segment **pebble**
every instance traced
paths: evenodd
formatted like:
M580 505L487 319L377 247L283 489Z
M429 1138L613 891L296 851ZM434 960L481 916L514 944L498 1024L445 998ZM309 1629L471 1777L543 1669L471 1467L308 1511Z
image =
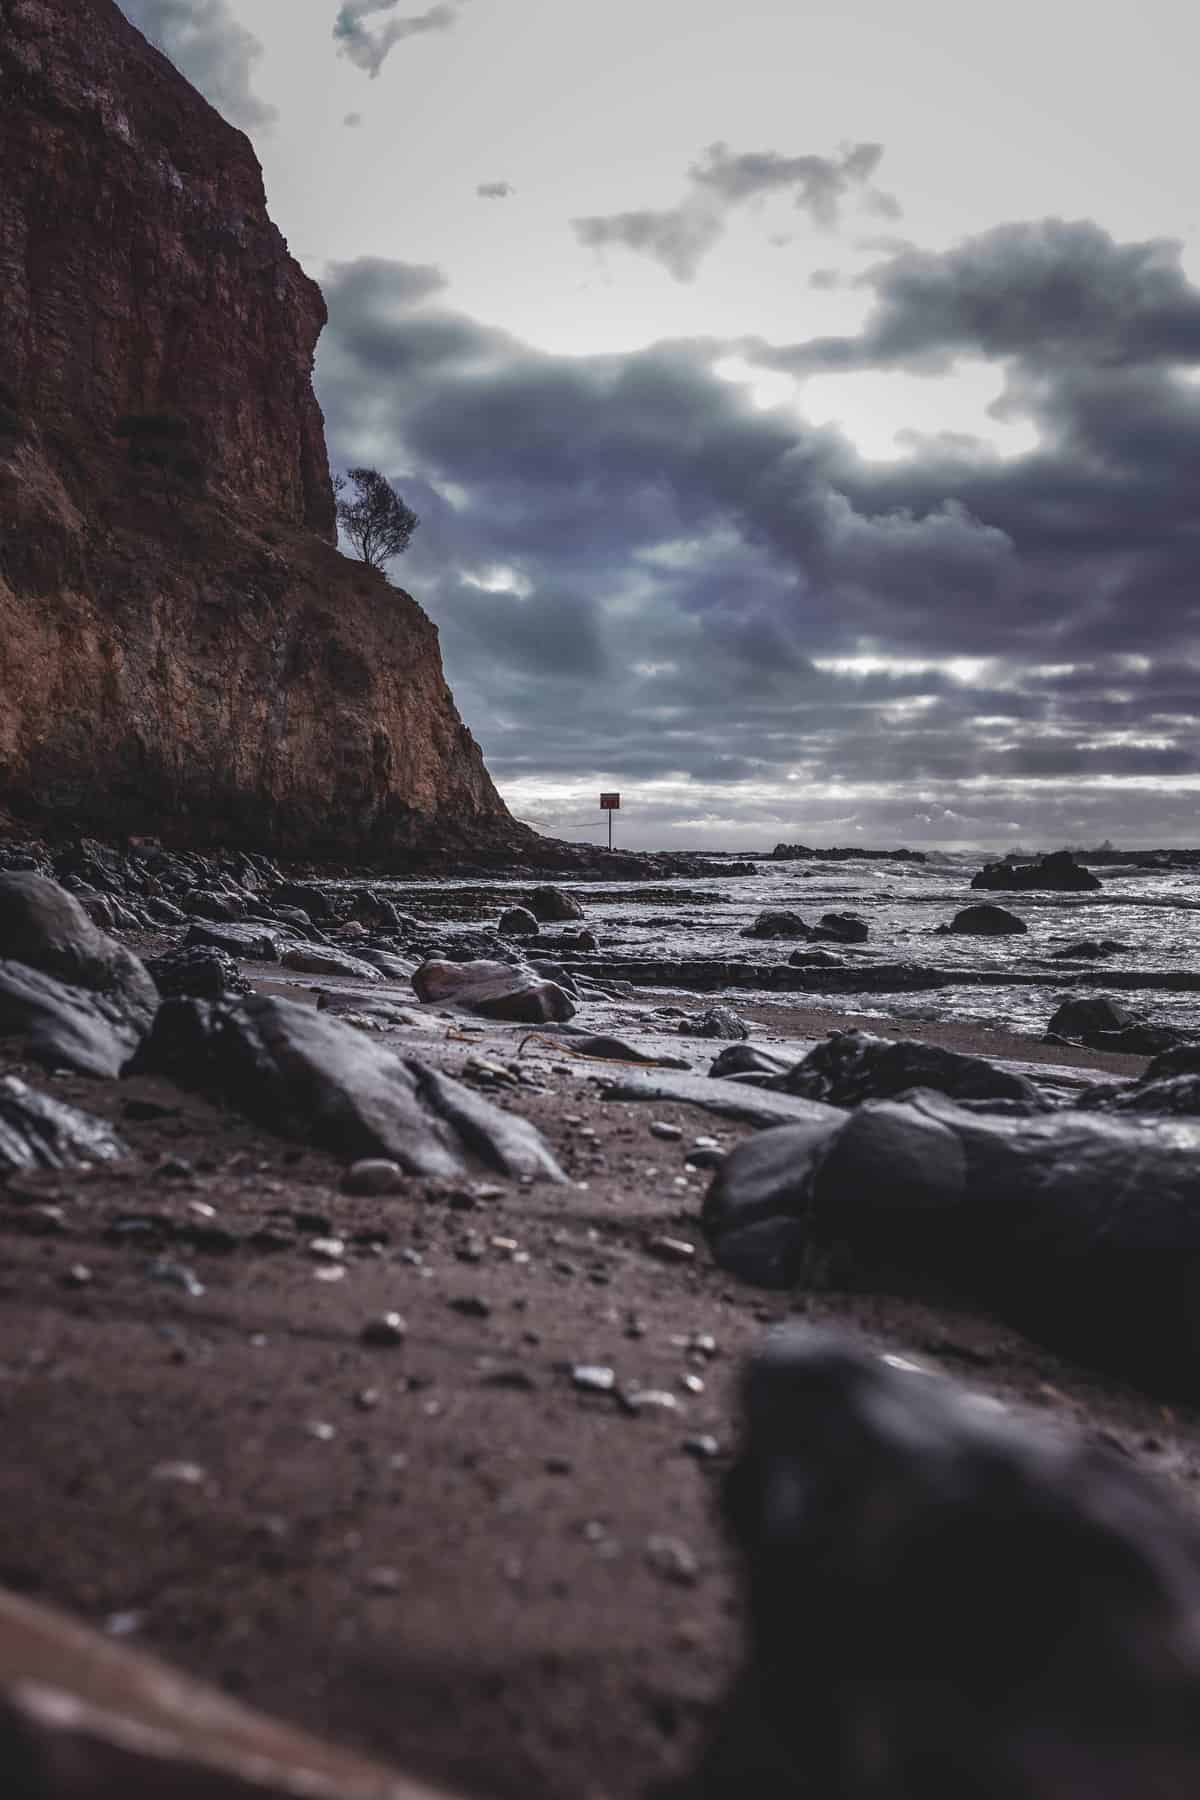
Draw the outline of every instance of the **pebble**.
M656 1534L648 1539L646 1545L646 1556L649 1566L665 1579L680 1585L694 1585L699 1575L699 1562L694 1552L678 1538Z
M611 1367L600 1365L579 1364L572 1367L571 1374L574 1387L580 1391L609 1394L615 1390L616 1382L615 1372Z
M726 1161L727 1153L723 1150L716 1148L693 1148L687 1155L686 1167L697 1170L714 1169L718 1168Z
M680 1401L676 1395L666 1390L642 1389L622 1390L619 1396L623 1410L634 1415L653 1410L676 1412L680 1410Z
M695 1395L703 1394L705 1388L705 1382L701 1376L691 1373L686 1373L680 1377L680 1385L688 1392Z
M335 1237L318 1237L311 1239L307 1247L309 1256L317 1260L326 1261L339 1261L344 1257L346 1249L345 1240Z
M86 1286L91 1283L93 1277L91 1269L86 1264L78 1263L71 1266L64 1274L62 1278L63 1285L72 1288L78 1288Z
M646 1247L649 1253L661 1260L671 1262L686 1262L695 1257L695 1245L689 1241L662 1235L650 1239Z
M310 1420L305 1428L308 1435L320 1441L325 1442L332 1440L336 1435L336 1428L330 1423L320 1420Z
M466 1317L485 1318L490 1316L492 1309L490 1303L479 1295L466 1295L453 1298L447 1302L451 1309Z
M368 1387L357 1392L354 1397L354 1404L361 1411L371 1411L378 1407L382 1397L381 1392L378 1388Z
M341 1181L341 1189L344 1193L363 1196L391 1194L400 1191L405 1186L406 1178L403 1171L397 1163L383 1158L370 1158L357 1161L346 1170Z
M314 1278L327 1283L339 1281L345 1278L346 1270L343 1264L332 1263L319 1266L314 1272Z
M169 1481L191 1486L201 1485L206 1479L206 1472L200 1465L185 1461L166 1461L158 1464L151 1470L151 1479L159 1481Z
M720 1455L720 1446L718 1440L708 1433L686 1438L682 1446L684 1453L698 1460L710 1460Z
M190 1268L169 1260L157 1259L149 1265L148 1273L151 1279L181 1288L189 1297L196 1298L203 1296L207 1290Z
M367 1587L374 1592L388 1593L398 1591L402 1584L402 1577L396 1568L389 1566L379 1566L368 1571L365 1578Z
M653 1136L664 1141L676 1142L683 1138L683 1129L678 1125L663 1121L651 1121L648 1127L649 1133Z
M389 1311L369 1320L363 1327L360 1335L362 1343L374 1347L394 1347L404 1342L407 1334L407 1326L400 1313Z

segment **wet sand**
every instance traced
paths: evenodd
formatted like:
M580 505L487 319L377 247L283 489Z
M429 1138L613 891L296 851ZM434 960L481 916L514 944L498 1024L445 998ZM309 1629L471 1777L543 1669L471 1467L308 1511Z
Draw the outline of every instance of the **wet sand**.
M136 1153L129 1164L84 1175L22 1177L0 1192L0 1504L6 1524L0 1580L158 1652L267 1711L474 1794L621 1797L645 1792L688 1765L738 1657L738 1576L717 1523L718 1482L736 1437L738 1363L769 1324L795 1319L833 1325L875 1348L951 1373L1000 1401L1113 1439L1191 1501L1200 1477L1200 1416L1073 1365L962 1304L858 1293L762 1295L710 1265L696 1219L708 1175L686 1170L686 1148L697 1134L731 1145L747 1130L687 1105L604 1102L591 1069L521 1035L434 1020L422 1041L429 1056L457 1070L479 1053L526 1069L549 1091L502 1087L491 1096L539 1123L573 1181L568 1187L412 1182L379 1200L343 1196L333 1158L282 1142L197 1098L146 1078L117 1085L29 1074L39 1086L118 1121ZM1071 1067L1092 1078L1138 1072L1142 1059L1089 1056L971 1027L903 1028L959 1049ZM676 1399L635 1414L572 1385L571 1367L588 1363ZM769 1007L754 1040L813 1037L850 1017ZM402 1345L374 1349L360 1339L364 1324L393 1309L406 1321ZM696 1245L694 1257L664 1263L651 1241L662 1234ZM347 1249L331 1263L313 1243L336 1234ZM677 1039L701 1070L714 1046ZM651 1136L652 1119L682 1127L678 1143ZM647 995L643 1025L671 1029Z

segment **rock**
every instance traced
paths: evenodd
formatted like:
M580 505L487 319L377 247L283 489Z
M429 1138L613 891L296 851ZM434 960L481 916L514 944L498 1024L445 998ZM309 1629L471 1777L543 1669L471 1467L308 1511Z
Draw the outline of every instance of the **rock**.
M571 1018L576 1009L570 997L556 983L543 980L530 971L489 962L457 964L434 960L421 964L411 979L421 1001L443 1001L479 1016L520 1023L562 1022Z
M312 943L289 944L282 949L279 960L284 967L299 972L321 976L347 977L374 983L382 979L381 972L371 963L332 946Z
M818 925L811 933L813 940L825 940L843 943L856 943L866 941L868 934L868 927L865 921L855 914L830 912L823 915Z
M1154 1081L1139 1081L1122 1086L1100 1085L1089 1090L1077 1103L1080 1109L1162 1116L1200 1116L1200 1075L1190 1074Z
M831 1120L844 1121L844 1114L813 1101L742 1085L734 1080L713 1080L709 1077L690 1074L632 1072L615 1080L601 1091L604 1101L636 1102L641 1101L679 1102L697 1105L712 1113L764 1127L803 1121Z
M748 1024L728 1008L714 1007L681 1020L677 1027L678 1034L690 1037L744 1040L750 1036L750 1028Z
M708 1072L710 1077L723 1078L747 1074L770 1076L782 1074L792 1066L788 1059L776 1052L742 1043L729 1045L718 1054L710 1065Z
M112 999L71 985L18 962L0 962L0 1039L16 1038L30 1057L50 1068L66 1067L88 1076L115 1079L139 1043L141 1034Z
M794 951L789 958L789 965L798 968L840 968L844 966L843 959L828 951L818 949L805 951L801 950Z
M1058 950L1050 952L1050 959L1065 961L1092 961L1101 960L1122 951L1127 947L1120 940L1104 939L1083 939Z
M147 963L147 967L159 991L164 997L185 996L206 999L218 999L230 994L250 992L250 984L241 974L237 964L228 953L210 946L194 945L173 950Z
M214 922L236 922L244 918L246 910L244 902L223 891L211 891L196 889L182 897L181 906L186 915Z
M571 1056L582 1056L598 1060L624 1062L652 1067L686 1070L691 1066L684 1058L654 1055L609 1034L590 1034L573 1027L563 1047Z
M1187 1034L1175 1027L1157 1026L1138 1020L1123 1007L1103 996L1067 999L1058 1008L1047 1025L1047 1040L1078 1041L1092 1048L1131 1054L1155 1055L1184 1043Z
M234 957L277 963L280 958L281 944L287 941L277 932L267 927L246 924L192 923L185 939L185 947L197 945L219 949Z
M797 912L780 909L769 909L760 912L751 924L739 934L744 938L777 939L808 939L813 934Z
M996 1067L984 1059L905 1039L887 1040L859 1030L833 1033L790 1069L772 1079L771 1088L847 1109L869 1100L890 1099L910 1089L931 1089L963 1101L1018 1101L1041 1111L1048 1109L1031 1080Z
M396 1161L406 1172L437 1178L455 1178L474 1172L477 1162L506 1175L565 1179L538 1132L527 1122L503 1112L457 1082L411 1057L402 1057L328 1015L289 1001L251 995L240 1003L166 1000L129 1073L161 1074L183 1087L213 1094L270 1129L356 1159L381 1157Z
M800 1278L812 1244L806 1216L812 1179L819 1160L845 1123L834 1109L822 1108L814 1117L757 1133L736 1146L721 1163L703 1201L702 1222L716 1261L735 1275L764 1287L787 1288Z
M391 899L369 888L356 890L353 899L353 918L357 922L391 931L398 931L413 923L403 915Z
M407 1337L407 1324L398 1312L387 1312L370 1320L363 1326L360 1336L363 1343L371 1347L392 1348L402 1345Z
M750 1365L743 1388L743 1446L724 1490L725 1514L746 1574L748 1652L715 1735L687 1790L719 1800L750 1793L836 1795L847 1800L906 1800L939 1794L990 1800L1138 1800L1150 1794L1180 1800L1200 1787L1200 1669L1193 1623L1200 1606L1200 1558L1195 1528L1130 1461L1066 1437L1043 1441L934 1376L904 1372L838 1341L795 1328L771 1335Z
M669 1122L655 1120L650 1122L647 1129L651 1135L664 1141L673 1142L678 1142L682 1140L683 1134L682 1126Z
M76 899L54 882L33 873L0 874L0 952L7 961L24 965L72 987L101 996L138 1031L147 1029L158 1004L158 991L140 959L93 924Z
M1102 883L1090 870L1078 864L1068 850L1044 855L1032 864L1019 864L1001 861L988 864L972 878L971 887L975 889L998 889L1014 891L1087 891L1101 889Z
M981 903L969 906L956 913L950 924L938 929L955 934L993 936L1026 933L1028 928L1025 922L1007 909L991 903Z
M160 896L148 896L141 902L143 912L154 922L175 927L186 923L186 916L182 910Z
M543 886L534 889L528 898L528 908L538 922L563 922L585 918L584 908L576 898L553 886Z
M398 1163L387 1159L371 1158L357 1161L343 1175L340 1186L343 1192L351 1195L370 1196L386 1195L404 1190L408 1183L408 1178Z
M568 931L552 935L539 932L539 952L550 951L560 955L564 953L589 953L599 951L599 940L591 930L580 930L572 932Z
M539 934L538 920L531 911L523 907L518 906L506 910L499 919L497 930L501 936L523 939L536 938Z
M363 948L356 953L359 960L372 966L386 979L392 981L410 982L417 965L414 961L404 959L390 953L369 948Z
M338 914L330 895L318 887L306 883L285 882L274 886L270 895L272 905L281 915L291 910L301 914L303 918L319 925L336 925Z
M34 1090L17 1077L0 1077L0 1174L41 1169L70 1169L86 1163L114 1161L130 1155L128 1148L108 1123Z

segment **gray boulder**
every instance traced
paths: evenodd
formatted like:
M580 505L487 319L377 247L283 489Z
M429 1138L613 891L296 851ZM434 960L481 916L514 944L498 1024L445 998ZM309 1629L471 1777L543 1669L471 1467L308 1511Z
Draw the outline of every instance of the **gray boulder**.
M70 1169L85 1163L120 1160L131 1153L109 1123L30 1088L26 1083L12 1076L0 1079L0 1174L41 1169Z
M770 1083L775 1089L849 1109L869 1100L889 1099L912 1089L932 1089L962 1101L1017 1101L1039 1112L1048 1108L1031 1080L998 1068L984 1059L907 1039L887 1040L857 1029L833 1033L798 1063Z
M16 1039L24 1053L49 1068L67 1067L87 1076L116 1078L143 1035L113 999L66 983L20 962L0 962L0 1038Z
M506 1113L414 1057L402 1057L332 1016L289 1001L253 995L239 1003L167 1000L128 1073L162 1075L183 1087L213 1094L273 1131L328 1148L348 1162L378 1156L392 1158L408 1173L437 1178L461 1177L483 1166L509 1176L564 1178L542 1137L529 1123Z
M185 939L185 946L199 945L214 947L242 959L272 962L279 961L281 944L290 940L290 934L285 934L264 925L207 923L196 922L191 925Z
M570 1019L577 1010L572 1000L558 983L542 979L531 971L485 960L458 964L434 959L422 964L412 976L413 987L422 1002L442 1001L479 1016L510 1022L527 1023L561 1022Z
M952 934L965 935L996 936L1027 933L1027 925L1023 920L1004 907L988 903L980 903L966 907L957 912L949 924L938 929Z
M140 960L121 944L96 927L75 898L50 879L31 873L0 874L0 957L53 977L58 981L103 997L136 1029L147 1029L160 998L154 983Z
M538 922L563 922L583 919L585 915L583 906L575 897L554 886L542 886L533 890L528 899L528 907Z
M1153 1056L1185 1042L1188 1035L1176 1027L1158 1026L1139 1020L1125 1008L1103 996L1067 999L1058 1008L1047 1025L1047 1039L1075 1041L1096 1049L1104 1049L1126 1054Z
M370 962L328 944L306 943L287 944L281 951L279 960L284 967L297 972L316 975L348 977L374 983L382 979L381 971Z
M871 1800L972 1796L972 1800L1183 1800L1200 1790L1200 1548L1195 1527L1129 1460L1071 1438L1044 1439L933 1376L905 1373L858 1349L798 1328L773 1335L757 1353L744 1379L742 1448L724 1491L726 1523L741 1553L748 1612L747 1654L703 1763L686 1790L711 1800L804 1794Z
M505 910L498 921L497 930L501 936L523 939L536 938L539 934L539 923L533 913L526 908L519 906Z
M1082 961L1089 962L1104 959L1125 949L1126 945L1121 940L1103 939L1086 939L1077 941L1049 953L1051 960L1062 961Z
M811 932L812 939L830 941L848 944L866 941L868 934L868 924L858 916L850 913L830 913L823 915L819 923Z
M690 1037L739 1040L747 1039L750 1035L750 1026L730 1009L722 1007L711 1007L698 1014L690 1015L680 1021L677 1027L678 1034Z

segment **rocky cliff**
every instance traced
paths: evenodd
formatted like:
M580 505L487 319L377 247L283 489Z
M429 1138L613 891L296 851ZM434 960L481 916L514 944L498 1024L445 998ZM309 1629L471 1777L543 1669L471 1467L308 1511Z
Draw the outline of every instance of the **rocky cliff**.
M338 551L322 420L310 383L314 348L325 319L324 302L267 216L260 169L247 137L227 124L107 0L0 0L0 807L42 828L159 835L168 842L245 844L286 854L377 860L436 842L457 849L520 840L442 677L436 630L416 602Z

